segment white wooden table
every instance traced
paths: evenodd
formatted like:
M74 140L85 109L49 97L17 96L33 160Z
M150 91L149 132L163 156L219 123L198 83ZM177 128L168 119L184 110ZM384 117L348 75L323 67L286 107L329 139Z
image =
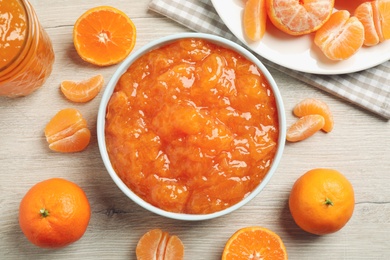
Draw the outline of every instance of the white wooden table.
M131 201L118 189L108 174L102 162L98 148L95 129L97 112L102 93L94 100L85 104L74 104L66 100L59 91L59 83L64 79L80 80L101 72L107 83L117 66L99 68L85 63L78 56L73 46L72 35L73 24L80 15L89 8L100 5L112 5L122 10L132 18L138 30L136 49L156 38L189 30L168 19L148 10L148 0L135 1L131 0L71 0L65 1L31 0L41 22L52 39L56 57L53 73L43 87L30 96L16 99L0 98L0 210L0 259L135 259L135 247L140 236L150 229L160 228L179 236L185 245L185 259L219 259L226 241L239 228L254 225L264 226L279 234L285 243L290 259L390 259L390 125L387 121L272 69L270 70L279 86L284 100L288 124L292 123L295 119L291 112L294 105L304 98L315 97L327 102L334 114L335 122L334 131L328 134L320 133L301 143L287 144L280 166L263 192L248 204L232 214L217 219L199 222L186 222L167 219L148 212ZM52 177L61 177L77 183L85 190L92 206L92 217L86 233L79 241L65 248L57 250L40 249L29 243L20 230L18 223L18 207L21 199L29 188L36 183ZM349 179L355 188L356 204L354 214L349 223L339 232L325 236L315 236L304 232L296 226L289 212L287 201L290 190L295 180L306 171L318 167L327 167L339 170ZM46 124L57 111L67 107L78 108L86 118L92 131L92 140L88 148L81 153L63 154L50 151L46 142L43 131Z

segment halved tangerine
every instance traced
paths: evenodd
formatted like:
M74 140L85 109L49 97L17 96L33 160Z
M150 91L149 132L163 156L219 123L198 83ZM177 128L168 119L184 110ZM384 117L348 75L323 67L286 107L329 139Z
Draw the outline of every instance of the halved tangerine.
M292 35L304 35L318 30L329 18L332 13L334 5L334 0L266 0L266 10L271 21L277 28L286 33Z
M359 20L359 19L353 16L351 17L349 12L345 10L341 10L332 14L328 21L316 31L314 40L315 44L319 47L326 57L332 60L344 60L350 58L354 54L362 47L364 40L364 29L363 25Z
M73 33L73 39L75 48L82 59L93 64L101 66L106 66L116 64L120 62L129 55L135 45L136 39L136 27L130 18L123 12L111 6L98 6L87 11L79 17L74 26Z
M240 260L255 259L272 260L276 259L283 260L287 260L287 252L283 242L279 236L274 232L266 228L257 226L252 226L240 229L232 235L226 244L222 256L222 260Z
M91 100L97 96L103 86L104 82L103 76L99 74L95 76L79 82L67 80L61 82L60 88L65 97L74 102L87 102Z

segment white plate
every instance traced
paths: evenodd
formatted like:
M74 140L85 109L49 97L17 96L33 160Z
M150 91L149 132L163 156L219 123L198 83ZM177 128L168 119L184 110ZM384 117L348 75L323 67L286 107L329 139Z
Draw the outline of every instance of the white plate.
M355 72L370 68L382 63L390 59L390 40L381 43L381 44L371 47L363 47L354 55L350 58L344 61L331 61L325 57L313 41L314 34L306 35L297 37L288 35L280 31L271 24L271 22L267 21L267 30L262 40L258 42L251 42L245 39L242 26L243 0L211 0L216 10L220 17L229 29L236 37L253 51L268 60L287 68L308 73L332 75L330 74L341 74Z

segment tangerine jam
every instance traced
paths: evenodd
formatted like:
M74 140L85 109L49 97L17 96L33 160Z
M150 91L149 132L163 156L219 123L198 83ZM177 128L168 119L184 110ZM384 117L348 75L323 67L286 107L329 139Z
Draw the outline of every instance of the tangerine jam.
M276 101L272 90L264 75L257 66L235 51L202 39L190 38L175 41L148 52L133 62L117 83L106 108L105 136L107 151L113 168L124 183L142 199L157 207L170 212L194 214L206 214L219 211L238 203L255 189L267 174L277 150L279 127Z
M44 83L51 73L54 60L54 54L50 38L40 24L33 8L27 0L2 0L0 4L0 32L0 96L16 97L28 95L40 87Z

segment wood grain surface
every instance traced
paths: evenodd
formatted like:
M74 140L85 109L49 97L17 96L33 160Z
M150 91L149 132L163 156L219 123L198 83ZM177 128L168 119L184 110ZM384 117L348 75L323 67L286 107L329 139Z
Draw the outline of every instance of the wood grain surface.
M220 259L225 242L239 228L254 225L264 226L278 233L285 243L290 259L390 259L390 126L388 122L338 98L325 93L270 68L284 99L288 126L296 120L291 112L294 105L304 98L313 97L327 102L334 114L335 122L334 131L327 134L320 132L303 142L287 144L279 167L266 188L252 201L235 212L217 219L198 222L188 222L169 219L148 212L131 201L118 189L108 174L101 160L96 137L96 117L102 92L91 103L77 104L67 101L58 90L60 82L67 79L81 80L101 72L107 83L118 66L100 68L83 62L76 53L72 41L73 24L84 11L97 5L112 5L124 11L134 22L137 28L137 40L135 50L152 40L171 34L188 31L185 27L148 10L148 0L82 0L55 1L45 0L31 0L41 22L52 40L56 56L53 73L43 87L28 97L12 99L0 98L0 208L2 213L0 219L0 259L135 259L135 249L138 239L150 229L160 228L179 236L185 245L185 259L194 260L200 259L211 260ZM62 249L53 250L41 249L29 243L20 230L18 223L18 208L20 201L29 188L36 183L52 177L62 177L74 182L84 189L91 203L92 217L86 233L79 241ZM355 189L356 207L350 222L339 232L324 236L310 235L297 227L290 215L287 204L289 192L295 180L306 171L318 167L326 167L339 170L350 180ZM92 132L92 140L88 148L81 153L63 154L50 151L43 132L45 125L56 112L67 107L78 108L87 120Z

